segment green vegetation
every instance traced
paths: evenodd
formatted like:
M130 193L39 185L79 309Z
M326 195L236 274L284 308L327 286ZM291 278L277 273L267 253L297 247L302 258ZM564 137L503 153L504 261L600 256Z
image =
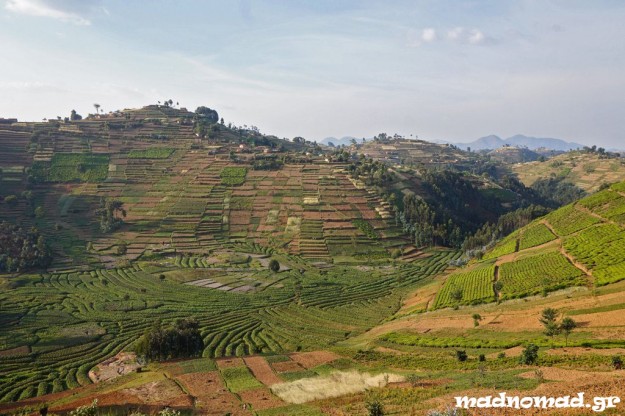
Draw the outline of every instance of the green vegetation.
M483 256L483 259L486 260L496 258L505 255L513 253L517 251L518 244L518 240L519 232L514 232L500 242L490 251Z
M521 297L559 289L570 286L579 285L585 285L584 273L569 263L565 257L558 252L550 252L518 259L513 262L501 264L499 271L499 278L503 285L503 298Z
M50 264L51 258L51 254L44 238L35 228L27 231L15 225L2 221L0 223L0 272L20 272L35 268L43 268Z
M50 162L35 162L32 167L32 175L37 181L46 182L101 182L107 178L110 158L108 154L93 154L85 153L81 154L69 153L55 153Z
M458 302L451 297L454 289L462 289L463 294L462 299L463 303L470 304L494 301L493 281L494 277L494 265L484 265L467 272L462 272L451 274L447 279L444 286L437 294L434 304L435 308L455 306Z
M166 159L171 156L175 149L171 148L159 147L151 147L147 149L137 150L131 150L128 154L128 159Z
M546 216L546 219L559 236L566 236L586 228L601 221L601 220L586 213L580 210L576 209L574 205L568 205L553 212Z
M247 367L232 367L221 370L221 373L227 386L232 393L237 393L254 388L261 387L262 385L252 374Z
M614 224L603 224L590 227L564 240L564 248L580 262L593 271L593 275L596 277L598 285L603 285L621 280L625 278L623 271L625 268L625 229Z
M221 170L220 176L222 185L231 186L235 186L243 184L245 181L245 177L247 173L247 169L243 167L226 167Z
M356 219L351 222L370 239L374 240L378 240L378 236L371 224L365 220L360 219Z
M524 229L520 239L519 246L519 250L523 250L529 248L541 245L548 242L552 241L557 238L543 223L537 223Z
M141 337L134 348L137 356L147 360L163 361L164 360L178 358L186 358L198 356L202 353L204 346L199 330L199 325L196 320L188 319L182 319L176 321L173 327L168 328L164 328L158 323Z

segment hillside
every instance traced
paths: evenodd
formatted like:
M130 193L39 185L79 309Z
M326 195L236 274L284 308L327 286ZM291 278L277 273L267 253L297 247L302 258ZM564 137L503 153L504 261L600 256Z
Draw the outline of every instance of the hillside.
M595 191L603 184L608 184L625 180L625 165L622 158L616 157L608 157L595 153L573 151L542 161L537 161L510 166L513 171L526 186L530 186L540 179L556 178L575 185L589 192Z
M620 182L607 189L559 209L514 232L484 253L480 261L449 275L441 291L437 295L432 308L451 306L457 303L469 304L509 299L548 292L572 286L598 287L625 279L625 191L625 182ZM461 289L462 299L453 299L452 292Z
M502 216L513 223L518 207L531 212L539 197L482 156L425 142L384 138L343 149L324 149L299 137L289 141L217 121L217 113L209 109L199 113L160 105L90 116L82 120L54 120L43 123L9 122L0 128L1 267L9 272L0 274L0 411L17 412L22 406L48 403L53 411L63 412L97 399L105 411L154 413L169 405L183 411L270 415L366 414L365 403L378 393L387 409L398 414L424 414L453 392L465 392L478 369L486 386L531 390L542 385L521 375L516 357L490 359L530 339L546 345L532 324L523 336L495 333L466 335L464 309L481 307L494 328L499 315L507 325L522 312L508 305L505 313L493 308L514 303L513 298L569 287L592 288L598 307L580 294L578 312L595 307L622 312L612 290L621 291L624 184L618 185L548 215L511 235L466 269L455 269L463 237ZM194 317L202 356L189 361L138 363L132 352L145 331ZM624 346L619 328L597 330L593 319L590 331L572 335L571 344L604 347ZM321 384L342 395L296 398L282 392L299 389L288 382ZM446 347L470 348L475 344L490 349L487 365L472 350L469 362L458 362ZM606 371L606 363L594 355L581 361L583 369ZM566 367L571 357L549 358L548 365ZM463 289L460 302L449 300L456 287ZM545 298L552 303L562 302L558 293ZM494 278L505 283L494 293ZM415 339L411 327L425 331Z

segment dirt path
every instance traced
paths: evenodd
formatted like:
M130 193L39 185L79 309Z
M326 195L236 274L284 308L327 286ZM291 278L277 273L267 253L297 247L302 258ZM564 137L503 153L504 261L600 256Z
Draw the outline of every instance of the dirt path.
M591 286L594 285L594 278L591 271L585 266L581 263L580 263L569 253L561 246L560 249L560 253L565 256L568 261L575 267L581 271L589 278L589 282Z

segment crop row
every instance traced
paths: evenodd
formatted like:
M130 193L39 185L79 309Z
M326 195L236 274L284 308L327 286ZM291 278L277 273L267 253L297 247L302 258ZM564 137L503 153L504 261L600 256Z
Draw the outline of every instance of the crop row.
M525 229L521 236L519 243L519 250L521 250L541 245L554 240L556 237L549 229L548 227L541 223L537 223L532 225Z
M578 209L573 205L568 205L547 215L546 219L559 236L566 236L589 227L601 221L600 219L592 216Z
M595 270L606 269L622 262L625 258L625 229L619 226L612 224L603 224L585 229L576 235L565 239L563 244L564 248L580 262L590 269Z
M510 298L521 297L571 286L585 284L584 273L571 264L563 255L555 251L523 258L501 265L499 271L499 280L503 285L502 293L504 298Z
M434 307L438 308L454 306L460 303L468 304L494 301L493 284L495 265L482 265L468 272L456 273L449 276L444 285L438 293L435 300Z

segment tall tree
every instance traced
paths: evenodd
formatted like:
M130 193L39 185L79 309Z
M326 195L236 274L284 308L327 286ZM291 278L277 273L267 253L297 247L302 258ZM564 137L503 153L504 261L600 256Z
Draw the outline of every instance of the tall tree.
M541 316L539 319L540 323L545 327L544 334L547 336L552 338L560 333L560 328L557 323L559 312L552 308L546 308L541 312Z
M559 329L564 333L565 337L565 346L568 346L568 338L570 334L578 325L576 321L569 317L565 317L560 324Z

